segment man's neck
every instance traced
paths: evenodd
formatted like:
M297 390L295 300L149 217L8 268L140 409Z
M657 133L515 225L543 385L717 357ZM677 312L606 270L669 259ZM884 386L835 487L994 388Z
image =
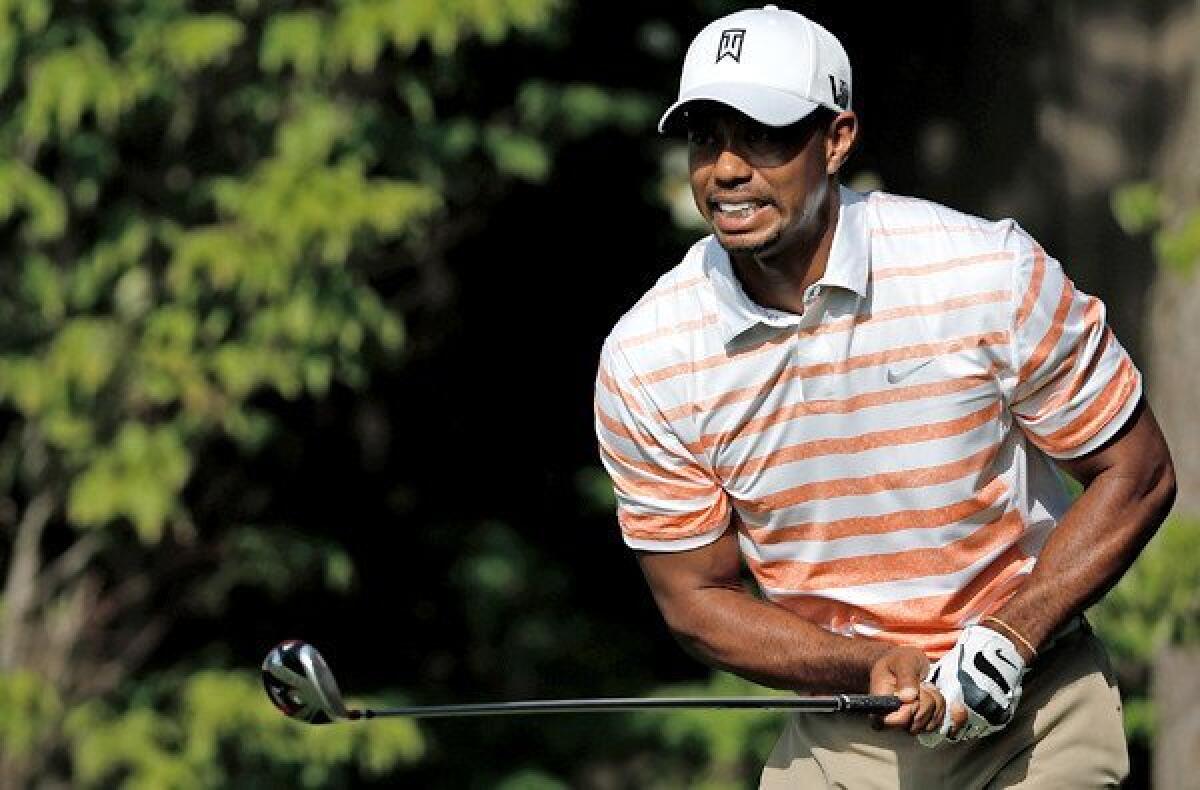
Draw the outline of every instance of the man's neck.
M762 306L786 311L799 315L804 313L806 290L824 275L837 225L840 206L839 190L836 185L831 188L824 226L812 240L803 240L777 255L739 254L731 257L735 272L747 294L753 301Z

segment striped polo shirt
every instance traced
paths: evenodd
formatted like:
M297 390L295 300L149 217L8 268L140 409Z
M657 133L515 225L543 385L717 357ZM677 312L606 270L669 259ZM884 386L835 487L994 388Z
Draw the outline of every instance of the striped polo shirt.
M1104 444L1131 415L1141 395L1141 376L1107 325L1102 302L1077 290L1057 262L1012 220L987 221L923 200L844 189L827 271L807 292L802 316L766 308L750 300L735 275L729 257L711 236L700 241L617 324L603 346L596 386L596 427L602 460L614 483L623 540L636 550L677 551L700 547L735 528L744 559L767 598L832 631L920 647L933 657L952 647L960 629L1001 606L1021 583L1070 500L1051 458L1075 458Z

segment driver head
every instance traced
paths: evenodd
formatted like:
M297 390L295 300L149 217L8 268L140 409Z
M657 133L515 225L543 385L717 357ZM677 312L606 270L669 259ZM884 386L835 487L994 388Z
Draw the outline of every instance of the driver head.
M262 664L262 676L265 689L273 704L287 716L317 724L350 717L333 676L326 663L314 647L298 640L289 640L279 644L268 653Z

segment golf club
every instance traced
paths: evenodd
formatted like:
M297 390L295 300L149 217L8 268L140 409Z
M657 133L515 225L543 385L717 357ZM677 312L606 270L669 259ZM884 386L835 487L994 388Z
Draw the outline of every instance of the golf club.
M433 718L496 715L696 709L747 709L818 713L847 712L883 714L899 709L901 703L895 696L853 694L807 697L794 696L678 697L573 699L398 707L375 709L350 709L346 707L333 675L325 661L313 646L297 640L281 642L269 652L262 665L264 687L273 704L287 716L315 724L380 717Z

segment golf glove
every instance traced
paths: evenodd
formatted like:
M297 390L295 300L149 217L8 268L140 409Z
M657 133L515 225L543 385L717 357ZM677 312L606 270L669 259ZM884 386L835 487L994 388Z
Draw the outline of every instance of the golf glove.
M945 741L982 737L1003 729L1014 716L1022 692L1021 681L1025 672L1025 662L1009 638L982 625L972 625L963 630L955 646L932 666L927 681L936 686L946 701L946 713L938 732L920 735L919 739L924 746L933 747ZM953 739L948 736L953 723L949 709L956 703L965 706L968 720Z

